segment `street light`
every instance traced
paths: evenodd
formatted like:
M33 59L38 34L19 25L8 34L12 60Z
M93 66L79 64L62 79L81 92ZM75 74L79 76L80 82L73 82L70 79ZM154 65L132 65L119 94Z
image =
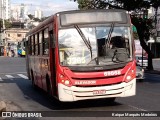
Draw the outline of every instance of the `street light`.
M4 16L4 10L7 8L4 7L4 3L2 2L1 12L2 22L3 26L2 24L3 28L4 40L3 44L4 42L4 56L7 56L6 47L6 45L5 36L6 38L5 33L5 22L4 18L5 14Z

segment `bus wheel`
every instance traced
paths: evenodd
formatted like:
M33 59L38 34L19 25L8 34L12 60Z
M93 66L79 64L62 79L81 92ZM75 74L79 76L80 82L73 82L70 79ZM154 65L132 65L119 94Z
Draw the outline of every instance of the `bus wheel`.
M51 96L51 87L50 80L48 75L46 75L46 78L47 90L48 95Z
M32 84L33 88L37 88L37 86L36 86L33 74L33 71L31 69L31 76Z

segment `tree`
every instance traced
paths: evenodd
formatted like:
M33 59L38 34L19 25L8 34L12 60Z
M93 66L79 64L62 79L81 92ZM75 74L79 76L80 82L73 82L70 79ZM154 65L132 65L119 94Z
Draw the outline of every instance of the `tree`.
M12 26L11 22L10 22L7 20L5 20L5 28L11 28ZM3 21L4 20L0 19L0 26L1 32L3 29Z
M153 56L153 54L150 49L148 45L147 47L146 41L148 41L150 37L151 33L152 35L151 30L153 29L152 22L154 21L146 16L142 18L142 15L138 14L141 13L145 13L145 12L148 8L153 7L154 7L156 11L160 5L160 0L73 0L73 1L78 3L79 10L80 9L116 9L122 9L126 10L131 13L131 19L132 23L137 29L137 33L139 37L140 43L143 49L147 52L148 56L148 65L147 69L149 70L153 70L152 60ZM155 20L154 23L156 21L156 17L155 16Z
M12 26L11 22L9 20L5 20L5 27L7 28L11 28Z

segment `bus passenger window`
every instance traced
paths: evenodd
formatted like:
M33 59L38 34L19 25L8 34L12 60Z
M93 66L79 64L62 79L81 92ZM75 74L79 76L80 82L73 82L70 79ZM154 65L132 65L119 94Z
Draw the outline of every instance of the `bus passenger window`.
M43 35L44 31L40 31L42 32L39 32L39 48L38 55L42 55L43 51L43 48L42 43L44 36L43 38L44 34Z
M34 55L35 51L35 37L33 35L31 38L32 51L32 55Z
M48 55L49 53L49 39L48 30L47 28L44 32L43 46L43 55Z
M35 55L38 55L38 34L36 34L35 37Z
M31 37L28 37L28 54L31 55Z

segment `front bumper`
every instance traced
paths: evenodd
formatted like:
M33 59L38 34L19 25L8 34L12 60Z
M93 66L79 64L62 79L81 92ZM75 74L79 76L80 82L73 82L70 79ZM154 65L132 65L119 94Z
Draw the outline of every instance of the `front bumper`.
M123 82L119 84L107 86L88 87L75 87L77 86L68 87L60 83L58 85L59 100L62 101L66 102L69 101L74 101L90 99L108 98L115 97L125 97L132 96L136 94L136 79L133 79L133 80L127 83ZM96 90L104 90L106 91L105 94L101 94L97 95L93 94L94 93L92 92Z

